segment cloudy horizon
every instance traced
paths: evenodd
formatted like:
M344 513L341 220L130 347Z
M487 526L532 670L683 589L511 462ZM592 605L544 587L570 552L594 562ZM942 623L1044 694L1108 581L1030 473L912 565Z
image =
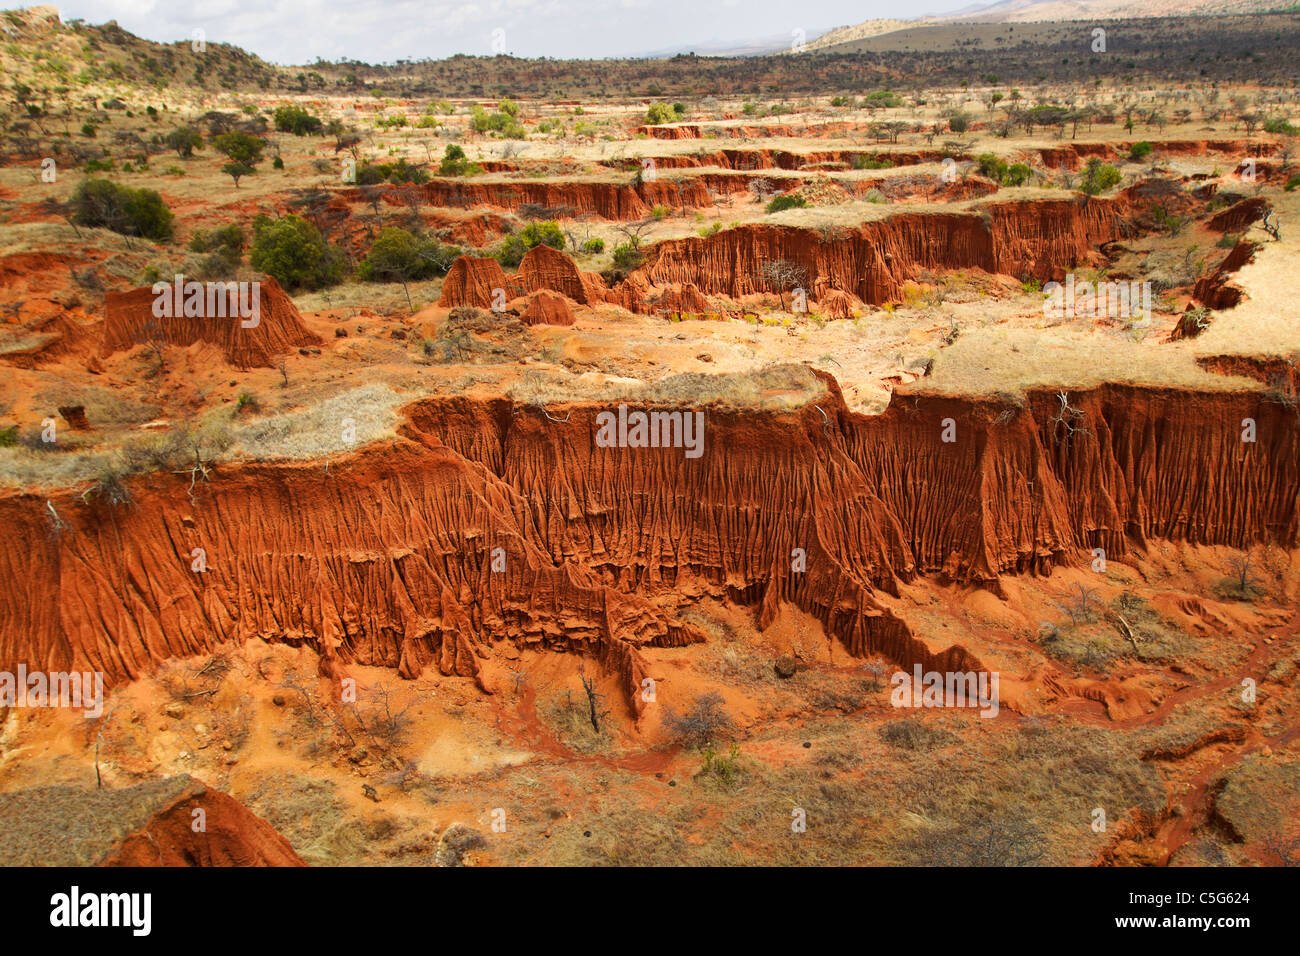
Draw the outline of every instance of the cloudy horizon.
M457 54L592 59L660 54L668 52L732 50L759 43L779 44L800 34L810 40L831 29L876 18L898 17L897 5L880 0L815 0L793 7L785 0L477 0L425 3L408 0L185 0L163 4L157 0L71 0L56 5L64 20L79 18L95 25L113 20L133 34L161 43L189 39L200 28L208 42L233 44L277 65L297 65L348 58L376 64L406 59L443 58ZM923 11L909 13L909 18L950 13L972 6L971 0L928 0Z

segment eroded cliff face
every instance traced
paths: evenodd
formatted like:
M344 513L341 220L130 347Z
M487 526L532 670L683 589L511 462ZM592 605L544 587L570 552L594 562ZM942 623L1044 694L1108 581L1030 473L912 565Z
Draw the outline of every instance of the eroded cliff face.
M350 661L391 667L409 678L427 666L476 679L491 691L481 663L500 641L574 651L596 658L619 675L636 710L645 669L639 648L702 641L685 616L702 594L751 605L764 625L784 600L812 614L855 655L882 654L898 664L947 670L978 667L967 651L911 630L879 598L919 575L991 585L1003 574L1044 572L1099 547L1119 558L1153 537L1243 547L1259 541L1296 545L1300 494L1300 428L1293 412L1255 392L1197 393L1111 385L1086 392L1031 394L1023 406L936 397L899 396L879 418L852 414L830 379L824 401L784 414L706 409L703 455L689 459L682 448L603 448L595 443L599 407L571 406L564 421L506 400L428 399L409 406L402 436L334 462L224 466L190 499L184 478L165 474L134 483L132 506L87 505L71 493L48 499L67 527L53 532L44 495L11 495L0 500L0 514L11 532L0 545L0 580L25 583L0 594L0 667L103 670L110 683L142 675L165 657L203 653L220 642L256 639L312 646L328 676ZM1255 421L1255 442L1242 441L1246 418ZM203 549L207 571L194 571L196 549Z
M1087 261L1097 247L1121 235L1120 221L1132 213L1133 201L1126 192L1113 199L1089 198L988 203L975 212L896 214L826 238L811 230L775 225L746 225L701 238L693 237L656 243L649 249L647 261L636 273L655 285L692 282L704 293L737 297L769 290L762 268L769 263L785 259L815 277L810 294L818 300L831 289L851 293L870 305L899 300L903 284L923 271L975 268L1027 278L1058 281L1073 266Z
M483 207L513 211L530 204L551 208L569 208L572 216L594 216L613 221L643 220L658 205L695 208L712 206L714 194L732 194L746 191L754 177L739 173L712 174L703 173L679 178L658 177L635 183L625 183L577 180L560 182L518 180L490 182L435 178L424 184L382 188L380 194L383 200L392 204L405 204L411 191L418 191L424 203L436 207L465 209ZM366 198L359 189L346 193L349 201L359 202ZM794 180L776 186L798 186Z
M202 341L218 346L230 364L240 368L272 367L275 356L299 347L322 345L321 338L307 329L296 306L272 276L264 276L255 287L238 292L226 289L236 283L193 283L187 280L184 295L176 295L174 284L158 295L148 286L119 293L107 292L100 352L104 357L139 345L160 342L184 347ZM167 298L165 316L158 316L154 309L161 296ZM191 307L189 287L193 285L197 293Z

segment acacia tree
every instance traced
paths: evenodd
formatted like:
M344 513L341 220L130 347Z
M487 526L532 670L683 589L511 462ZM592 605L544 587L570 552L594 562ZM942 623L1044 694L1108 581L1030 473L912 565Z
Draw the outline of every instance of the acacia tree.
M254 166L262 159L262 153L266 145L264 139L242 132L229 132L213 137L212 144L217 150L228 157L230 161L223 166L223 171L232 177L237 189L240 178L255 172Z
M786 310L785 292L801 287L806 281L807 272L802 266L789 260L782 259L765 263L760 269L760 275L779 296L783 310Z

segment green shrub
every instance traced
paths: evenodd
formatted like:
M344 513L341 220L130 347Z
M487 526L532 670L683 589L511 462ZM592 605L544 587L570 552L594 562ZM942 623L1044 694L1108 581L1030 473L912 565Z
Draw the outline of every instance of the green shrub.
M193 252L203 254L205 258L202 263L200 279L207 280L227 277L236 270L241 260L246 241L245 233L237 223L205 231L196 231L192 237L188 247Z
M170 149L174 149L180 157L187 158L191 156L194 150L203 148L203 137L199 131L191 127L182 127L170 131L164 137L164 142Z
M1153 151L1153 147L1151 143L1147 141L1141 141L1132 145L1129 154L1129 160L1139 162L1151 155Z
M495 251L494 255L502 265L511 268L518 266L526 252L535 246L544 244L556 249L563 249L565 242L563 232L554 221L531 222L518 232L505 236Z
M1083 192L1089 195L1095 195L1113 187L1121 181L1122 177L1120 173L1116 168L1104 163L1099 157L1093 157L1088 160L1080 186Z
M529 248L520 233L513 233L503 237L493 253L502 266L509 268L516 268L521 262L523 257Z
M529 249L542 244L562 250L565 244L564 234L556 222L552 221L530 222L521 230L520 234Z
M284 170L284 164L283 160L280 156L276 156L273 160L272 165L274 169L280 170Z
M320 135L323 128L322 121L302 107L296 106L282 106L275 109L273 116L274 124L277 131L291 133L298 136L315 135Z
M766 211L770 214L793 208L802 208L807 206L808 204L805 198L801 196L792 194L785 194L774 197L766 206Z
M389 227L382 230L357 270L361 279L373 282L405 282L426 279L445 274L454 260L461 254L461 250L451 246L443 246L435 240L420 238L401 228Z
M92 227L103 227L124 235L139 236L161 242L171 240L173 232L173 215L158 192L144 188L135 189L104 179L87 179L79 184L72 199L73 219L77 224Z
M342 280L343 268L342 257L338 250L330 246L315 226L297 215L289 215L276 220L261 214L254 220L254 237L249 260L253 268L272 276L287 289L306 288L313 289L335 284Z
M979 154L976 160L980 174L997 182L1002 182L1009 168L1007 162L1001 159L992 153Z
M581 248L584 253L593 254L598 254L603 253L605 246L604 240L599 238L595 238L587 240L583 243Z
M683 104L654 103L650 106L646 115L646 123L650 125L657 125L675 122L683 118L685 111Z
M426 170L408 162L404 157L393 163L373 164L365 161L356 171L356 181L358 185L375 185L382 182L388 182L395 185L412 184L423 184L431 178Z
M463 148L455 144L449 144L446 148L444 156L439 167L439 174L445 176L458 176L475 175L481 172L481 167L467 159Z
M475 106L472 111L470 125L471 130L477 132L494 132L499 133L506 138L520 139L524 138L526 134L523 128L510 113L498 112L489 114L481 107Z
M613 253L613 261L616 268L623 269L636 269L644 260L644 255L638 246L628 243L623 243L615 246Z
M1293 191L1298 187L1300 187L1300 174L1295 174L1289 177L1284 187L1285 191Z
M1024 185L1030 178L1032 171L1028 164L1022 163L1015 163L1008 167L1001 180L1003 185L1015 187Z
M880 158L869 156L864 154L860 154L855 156L852 162L853 168L857 170L876 170L893 168L893 162L887 158L880 157Z

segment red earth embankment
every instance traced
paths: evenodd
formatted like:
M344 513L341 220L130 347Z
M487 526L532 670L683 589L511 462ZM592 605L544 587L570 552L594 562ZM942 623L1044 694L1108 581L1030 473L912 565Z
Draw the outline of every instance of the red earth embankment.
M321 339L306 328L295 305L273 277L261 278L257 288L237 291L228 287L252 285L248 283L193 283L197 293L190 310L190 283L186 283L181 296L174 295L174 284L156 294L151 286L106 295L106 314L99 354L105 356L141 345L173 345L185 347L201 341L218 346L229 363L240 368L271 367L276 356L297 348L323 344ZM158 310L159 295L167 298L166 309Z
M1068 426L1056 391L1033 393L1023 405L899 395L881 417L856 416L828 378L829 393L814 405L781 414L706 408L703 454L687 458L684 448L605 448L596 445L598 407L577 404L551 414L500 400L437 399L408 406L404 436L330 463L252 464L222 467L192 504L182 476L160 475L134 483L130 508L83 502L73 491L49 499L66 527L49 534L47 495L13 494L1 498L0 580L39 582L0 593L0 667L103 670L109 683L140 676L168 657L202 653L225 641L267 640L310 645L328 675L351 662L391 667L409 678L427 666L487 682L479 662L500 642L572 651L596 658L619 674L634 709L645 670L639 649L703 641L686 614L703 593L754 607L764 627L786 601L813 615L855 655L882 654L901 665L966 670L978 664L965 649L914 633L875 597L918 575L974 584L1085 559L1095 546L1118 558L1154 538L1244 547L1260 541L1296 545L1300 510L1300 432L1294 415L1259 392L1200 393L1113 385L1071 393ZM193 548L205 548L208 572L191 571ZM1256 421L1256 442L1241 441L1245 418ZM806 571L795 570L795 549L803 549Z
M496 288L504 291L497 302L544 289L561 293L579 304L615 303L636 312L648 312L665 290L693 286L702 296L721 295L735 299L772 290L763 268L777 260L792 263L812 280L808 295L819 303L840 292L872 305L899 301L904 283L917 280L923 272L977 268L988 272L1049 281L1062 279L1068 270L1097 256L1099 246L1124 234L1123 227L1142 206L1136 187L1112 199L1090 198L992 202L968 212L901 213L826 235L813 229L762 224L743 225L707 236L662 241L647 248L645 263L611 290L597 274L583 272L564 254L540 245L526 254L517 276L509 277L492 258L462 257L455 262L444 284L438 305L491 308Z
M1196 281L1193 291L1193 298L1212 309L1220 310L1234 307L1240 303L1245 294L1243 289L1231 281L1232 275L1252 260L1257 248L1256 243L1250 240L1243 239L1236 244L1215 270Z
M0 795L0 866L305 866L304 862L274 828L228 795L212 789L192 777L180 775L120 788L91 789L65 785L25 789Z
M1273 147L1266 143L1254 143L1242 140L1149 140L1155 158L1166 156L1203 156L1213 153L1242 157L1262 157ZM1088 158L1097 157L1109 162L1129 155L1134 144L1129 142L1107 143L1079 143L1075 142L1052 147L1044 147L1037 150L1043 165L1050 169L1078 169Z
M708 236L658 242L648 250L646 263L635 273L653 285L693 282L703 293L738 297L769 290L762 269L767 263L784 260L795 264L813 278L811 296L818 300L831 289L850 293L870 304L899 301L902 285L924 271L978 268L993 273L1058 281L1073 266L1089 259L1100 245L1121 235L1119 222L1132 212L1133 202L1126 193L1112 199L1053 199L989 203L972 212L901 213L844 230L829 240L810 229L762 224L741 226Z
M575 262L565 254L541 244L525 254L516 275L507 275L496 260L490 257L462 256L455 260L444 281L438 303L442 307L469 306L484 309L503 310L509 300L546 291L560 294L579 305L593 305L606 302L619 305L631 311L644 313L650 311L650 288L636 274L613 289L609 289L599 274L579 270Z
M839 165L850 167L857 161L886 164L893 167L940 162L948 155L937 150L873 151L839 149L802 152L797 153L781 149L726 148L712 151L702 150L696 153L601 161L602 166L627 170L644 169L646 159L652 160L651 167L659 170L713 167L741 171L776 169L791 171L820 166ZM955 154L956 159L968 159L965 154Z
M422 203L437 207L466 209L480 207L516 211L528 205L563 211L563 217L595 216L612 221L628 221L646 218L657 205L678 208L702 208L714 205L713 196L740 193L749 190L752 177L741 174L704 174L676 178L658 177L635 183L578 180L562 181L468 181L456 179L433 179L424 184L382 188L379 194L383 201L393 204L408 204L410 191L419 190ZM348 201L359 202L365 198L358 190L347 193ZM772 185L794 187L800 183L792 181Z

